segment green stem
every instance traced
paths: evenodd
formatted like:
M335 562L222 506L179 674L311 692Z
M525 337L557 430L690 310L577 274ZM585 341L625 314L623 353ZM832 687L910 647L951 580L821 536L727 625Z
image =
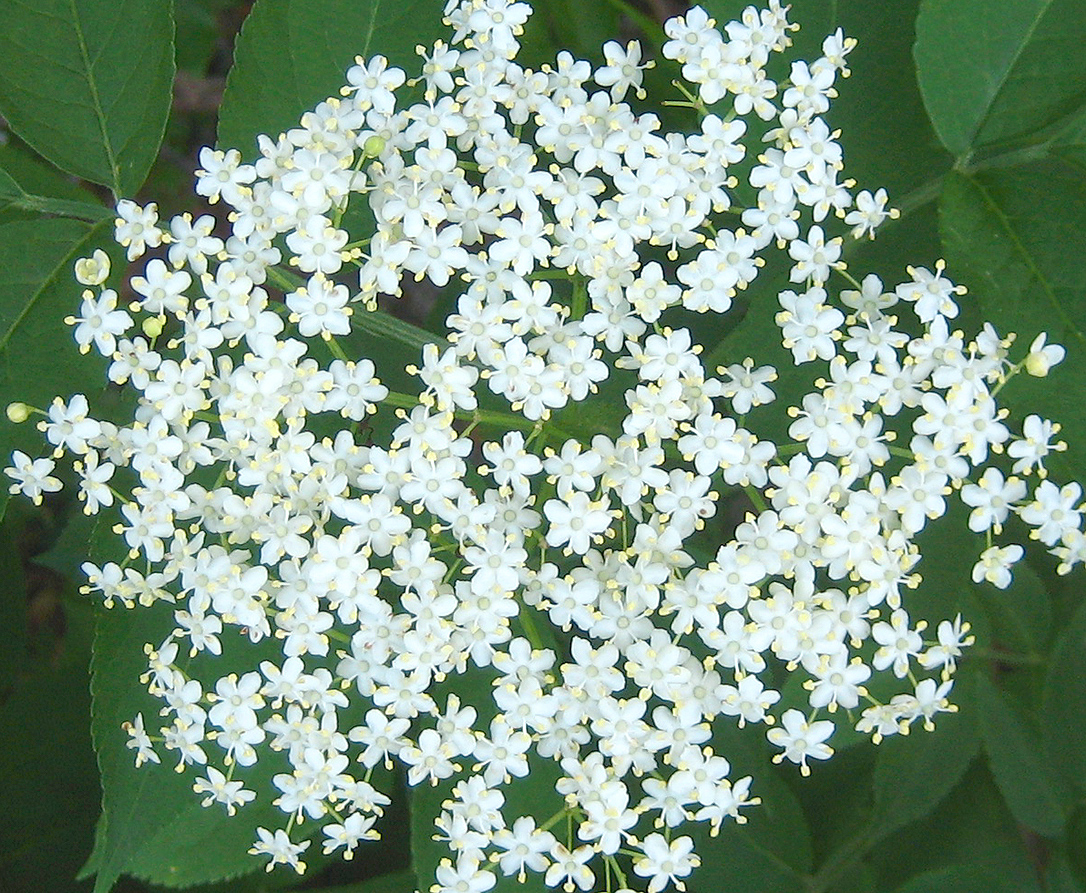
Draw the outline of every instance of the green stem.
M539 631L539 629L532 614L533 609L528 605L521 601L518 617L525 631L527 637L534 648L541 651L545 649L545 643Z
M473 411L458 410L453 412L455 418L506 430L519 430L530 434L536 431L541 423L518 415L498 411L477 409ZM418 396L391 391L380 403L409 410L422 403ZM569 433L548 422L543 422L542 430L548 440L558 442L574 439Z
M768 508L768 506L759 490L752 486L748 485L743 488L751 502L759 512L765 512Z
M329 350L335 358L348 363L348 358L345 352L334 336L329 336L326 340Z
M305 280L301 277L291 271L275 266L270 266L266 268L270 280L283 291L293 291L305 285Z
M352 320L353 326L375 337L395 341L420 351L428 344L434 344L441 348L447 346L446 340L441 336L380 310L356 313Z
M571 308L572 318L576 320L583 319L587 309L587 289L583 276L577 275L574 279L572 303Z

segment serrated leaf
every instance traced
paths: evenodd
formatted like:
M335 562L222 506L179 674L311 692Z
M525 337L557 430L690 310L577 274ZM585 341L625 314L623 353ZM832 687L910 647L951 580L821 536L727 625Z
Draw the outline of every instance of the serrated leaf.
M1067 358L1044 379L1019 374L1001 391L1000 400L1022 416L1032 412L1061 423L1072 451L1052 456L1049 464L1061 478L1086 478L1086 419L1081 410L1081 396L1086 388L1086 266L1080 262L1086 251L1086 171L1054 158L1016 168L985 171L968 175L958 172L948 176L940 201L940 229L950 270L957 281L966 283L985 316L995 321L1001 333L1017 332L1019 338L1012 356L1021 360L1035 335L1045 330L1049 343L1060 343L1067 349Z
M247 18L236 43L234 65L229 75L220 111L217 138L221 147L238 147L246 157L254 155L256 135L263 133L274 135L296 124L302 113L330 96L337 96L355 56L385 55L392 65L406 68L410 77L418 66L415 45L431 43L446 32L440 20L439 4L425 0L258 0Z
M1086 20L1079 0L922 0L916 27L915 57L921 91L935 129L946 149L961 158L979 148L1008 140L1042 128L1065 116L1086 99L1086 61L1079 49L1086 38Z
M172 0L37 0L33 3L0 0L0 106L0 111L16 133L43 156L70 173L109 187L117 197L134 194L143 182L158 151L170 106L174 72Z
M145 643L160 643L174 626L170 609L161 605L149 608L102 610L98 616L93 663L93 734L101 772L106 823L97 855L95 893L106 893L122 874L130 874L163 886L182 887L222 880L252 872L262 864L247 853L258 825L281 827L283 815L272 803L271 774L286 770L286 763L265 752L256 766L235 771L235 778L257 793L257 799L229 818L221 807L203 808L192 789L193 771L173 772L173 752L162 752L163 764L135 768L122 725L142 712L151 734L156 734L159 702L150 696L138 678L146 670ZM225 650L214 666L222 674L245 672L257 664L250 652L237 656ZM219 759L213 744L208 742L209 757Z
M1061 834L1066 819L1059 781L1044 755L1041 736L1024 721L1011 706L1004 695L986 678L979 678L978 712L984 743L995 779L1011 811L1020 822L1043 835L1053 837Z

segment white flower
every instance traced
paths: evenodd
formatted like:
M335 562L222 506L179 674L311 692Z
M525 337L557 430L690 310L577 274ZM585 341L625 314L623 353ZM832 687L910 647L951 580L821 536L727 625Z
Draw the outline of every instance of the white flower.
M810 724L799 710L791 709L782 714L780 726L770 729L766 736L771 743L784 749L784 753L776 755L773 759L777 762L787 759L800 765L802 774L809 775L811 770L807 763L808 759L828 759L833 753L832 748L824 743L834 732L834 723L827 721L818 721Z
M288 865L301 875L305 872L306 865L298 858L308 847L311 841L307 840L297 843L293 843L285 831L278 828L274 833L262 827L257 828L258 841L247 851L253 855L262 855L270 857L270 862L266 867L269 872L278 864Z
M1031 344L1028 355L1024 361L1024 367L1030 376L1041 377L1046 377L1052 367L1064 360L1065 350L1061 345L1045 345L1046 333L1041 332Z
M256 798L255 792L244 788L244 783L240 781L231 781L216 768L210 766L205 767L206 777L198 779L193 786L194 793L208 795L201 801L201 805L206 807L215 802L222 803L226 808L228 815L234 815L238 807Z
M12 453L13 466L4 469L5 473L16 482L8 487L11 494L21 493L37 505L42 503L43 493L56 492L62 489L62 482L51 474L55 467L54 460L47 458L32 459L23 452L16 450Z
M647 836L639 845L645 856L636 858L633 869L638 876L651 878L648 888L649 893L656 893L672 883L680 890L685 890L685 883L680 879L689 875L702 861L693 851L694 843L690 837L684 836L676 838L669 843L663 835L654 833Z

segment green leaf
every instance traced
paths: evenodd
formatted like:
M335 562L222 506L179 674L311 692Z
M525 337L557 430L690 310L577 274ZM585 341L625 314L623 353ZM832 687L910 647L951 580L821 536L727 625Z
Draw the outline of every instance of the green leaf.
M36 221L18 221L0 225L0 407L19 400L44 409L58 393L66 395L89 382L104 382L102 357L78 354L63 318L79 308L79 289L71 272L74 259L105 243L109 226L106 222L94 228L73 220L52 219ZM7 426L3 436L4 460L14 447L36 456L42 452L42 438L31 422L18 426ZM0 504L7 498L6 486L0 496Z
M1024 887L1020 880L1008 877L994 869L982 865L962 864L925 873L914 878L896 889L895 893L945 893L952 890L956 893L1029 893L1038 889L1035 883Z
M228 77L219 117L218 145L239 148L245 156L253 155L255 136L262 133L274 135L296 124L302 113L330 96L337 96L355 56L385 55L391 65L405 67L410 78L418 67L414 46L430 43L445 33L438 3L423 0L257 0L236 42L234 65Z
M1045 682L1041 712L1043 727L1051 733L1044 735L1047 754L1047 763L1059 773L1065 785L1073 786L1080 796L1086 795L1086 686L1086 604L1082 604L1072 619L1062 631L1053 649Z
M4 792L4 820L0 825L0 873L5 893L35 893L42 890L87 890L88 885L73 885L72 880L91 847L99 804L99 785L88 728L90 705L87 682L92 618L86 604L69 604L63 612L64 634L56 648L22 667L22 677L0 709L0 785ZM5 574L5 583L15 588L16 579Z
M865 856L866 861L877 869L878 891L892 890L909 878L965 863L985 868L1019 884L1021 889L1030 889L1035 873L1020 826L1010 814L984 760L974 760L966 774L955 788L923 822L915 822L887 837Z
M1020 562L1014 569L1013 585L1006 589L999 589L987 583L975 587L992 621L994 640L1007 650L1021 652L1031 657L1037 657L1045 652L1052 625L1052 612L1051 597L1037 573L1026 562Z
M418 889L414 874L411 870L404 870L386 874L358 883L315 889L311 893L413 893Z
M179 69L186 70L198 75L203 75L216 54L216 46L220 36L220 27L216 16L221 10L222 4L205 0L176 0L175 14L178 34L183 38L177 41L176 52L176 61Z
M727 759L733 766L729 778L734 782L748 775L752 776L751 793L761 799L761 804L743 811L748 823L724 822L717 837L711 837L704 823L688 824L683 831L695 839L695 850L703 861L686 884L695 893L754 893L758 891L799 889L801 876L810 871L813 859L810 829L800 803L782 778L792 767L783 772L771 764L772 749L764 739L764 731L759 727L740 730L727 718L714 733L712 744L714 751Z
M1012 139L1053 123L1080 105L1086 96L1086 62L1080 50L1086 38L1086 21L1080 0L923 0L916 26L915 57L920 87L933 125L944 146L957 157L964 157L978 148Z
M1018 339L1011 357L1022 359L1035 335L1047 331L1049 340L1066 346L1067 358L1044 379L1018 374L1001 392L1000 399L1021 417L1032 412L1062 423L1071 452L1055 455L1049 463L1061 478L1086 478L1086 417L1081 410L1081 396L1086 388L1086 266L1081 261L1086 251L1086 172L1070 164L1053 159L1020 167L948 176L940 202L940 229L952 279L966 283L985 316L995 321L1001 333L1018 332Z
M979 743L974 717L969 709L972 704L970 684L975 673L963 671L959 674L952 697L961 707L959 714L938 716L936 730L928 732L919 727L907 736L894 736L883 741L879 746L874 775L875 805L870 833L873 840L881 839L893 831L929 814L955 786L963 776L977 751Z
M1085 889L1065 855L1057 854L1046 867L1045 882L1045 890L1049 893L1083 893Z
M14 512L8 512L0 523L0 578L5 582L0 592L0 624L5 632L4 646L0 650L0 704L5 693L11 689L27 658L27 628L28 622L27 597L18 532L19 524Z
M619 14L614 5L603 0L538 0L534 5L534 13L525 28L536 35L547 35L546 41L553 49L547 61L551 61L555 51L567 50L579 59L603 61L602 46L607 40L621 40ZM661 35L661 29L657 25L652 36Z
M23 209L35 213L52 213L96 222L113 217L113 212L103 206L93 192L79 184L75 179L43 161L31 152L13 145L0 145L0 178L6 185L0 193L0 208L9 213L23 201L27 202Z
M988 679L981 677L979 683L978 714L984 742L994 776L1012 812L1019 821L1043 835L1053 837L1061 834L1066 819L1060 782L1045 756L1041 736L1020 717L1000 691Z
M1064 860L1067 870L1065 874L1069 883L1073 878L1080 890L1086 883L1086 803L1079 802L1068 820L1065 837L1063 851Z
M191 767L184 773L173 772L173 752L162 752L163 765L148 764L136 769L122 724L142 713L151 735L157 734L158 700L150 696L138 678L146 670L145 643L160 643L173 627L171 608L161 605L148 608L103 610L99 612L93 660L93 732L101 773L106 824L97 852L95 893L106 893L123 872L168 887L181 887L227 879L254 871L261 864L246 852L256 838L255 827L282 827L284 816L271 802L274 790L270 780L273 773L287 770L286 761L266 752L254 767L237 767L235 777L257 793L257 799L229 818L221 807L203 808L192 787L195 776ZM224 655L216 660L214 673L244 672L275 652L255 656L245 640L224 642ZM212 760L220 758L212 742L204 743ZM210 678L208 672L195 673L196 678Z
M899 207L903 198L949 169L952 160L938 143L924 107L911 58L915 21L920 0L899 0L893 3L872 3L868 0L843 0L831 4L837 11L832 23L858 42L847 58L852 74L847 80L839 79L836 88L839 94L826 118L832 128L840 128L848 177L857 179L857 189L887 188L892 206ZM806 29L801 7L793 16Z
M1054 134L1047 146L1049 152L1082 168L1086 168L1086 107L1082 107Z
M13 130L32 147L63 170L111 188L115 196L133 195L143 182L158 151L170 106L174 72L172 0L37 0L33 3L0 0L0 106L0 110Z
M24 189L6 172L0 169L0 207L12 206L21 210L98 222L114 218L113 212L100 205L72 201L31 194Z

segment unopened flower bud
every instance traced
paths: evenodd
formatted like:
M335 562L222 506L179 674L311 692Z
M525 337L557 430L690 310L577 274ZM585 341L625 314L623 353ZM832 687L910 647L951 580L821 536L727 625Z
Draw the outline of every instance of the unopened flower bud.
M26 404L22 402L12 402L7 406L6 411L7 416L10 421L15 424L20 424L26 421L29 417L31 413L31 408Z
M148 337L152 339L157 338L163 330L164 326L162 320L157 317L146 317L143 321L141 326L144 333Z
M363 145L363 152L366 157L378 157L384 151L386 144L386 140L382 137L377 135L373 135L366 139Z
M96 249L92 256L78 259L75 264L75 276L78 282L84 285L96 286L101 284L108 278L110 271L110 258L102 249Z

